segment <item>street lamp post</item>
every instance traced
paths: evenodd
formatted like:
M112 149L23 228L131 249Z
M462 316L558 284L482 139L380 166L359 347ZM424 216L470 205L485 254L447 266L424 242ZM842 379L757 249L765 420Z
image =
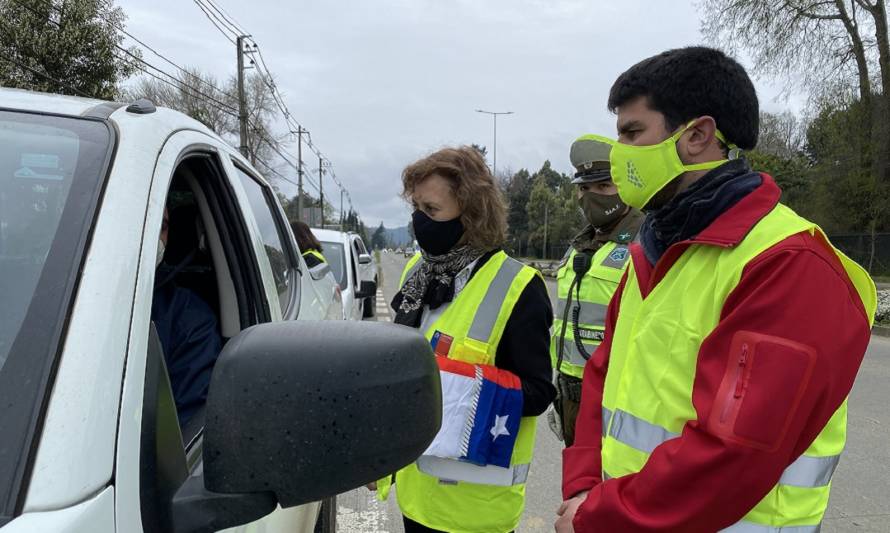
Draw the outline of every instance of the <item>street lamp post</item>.
M496 165L497 143L497 119L498 115L509 115L514 113L512 111L502 112L496 112L478 109L475 111L477 112L491 115L493 118L494 140L493 141L493 163L492 174L496 177Z

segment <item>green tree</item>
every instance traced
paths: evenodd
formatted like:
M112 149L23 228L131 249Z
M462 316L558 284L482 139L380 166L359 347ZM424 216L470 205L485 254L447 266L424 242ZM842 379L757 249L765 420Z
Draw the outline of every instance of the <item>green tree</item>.
M807 129L807 154L812 162L813 196L817 204L817 211L812 218L830 231L839 232L887 231L890 227L890 217L886 205L874 197L874 182L872 173L865 163L862 147L870 142L868 132L862 130L862 116L868 112L859 100L845 105L823 104L819 113Z
M522 255L527 246L529 229L529 217L527 208L532 188L532 181L529 173L526 169L522 169L507 180L504 193L508 206L507 220L508 230L508 241L514 253Z
M0 0L0 85L47 92L74 95L80 93L103 99L111 100L118 96L118 85L133 73L135 68L118 47L122 45L123 39L117 28L123 28L126 18L122 9L114 6L112 0ZM131 48L130 52L138 56L138 52Z
M535 179L527 207L527 211L529 223L529 245L537 257L550 258L560 254L557 250L566 245L571 237L579 229L579 218L577 214L577 207L572 197L573 191L572 186L563 186L556 190L552 190L547 184L547 177L539 174Z
M374 232L371 238L370 245L373 249L382 249L387 247L388 245L386 230L382 221Z
M536 256L544 257L548 238L552 244L552 232L547 236L550 226L550 215L556 211L558 202L555 194L547 185L546 180L539 178L534 181L527 206L527 211L529 223L529 247L533 249Z
M866 220L859 231L871 231L873 243L875 233L886 217L887 204L890 199L890 40L885 0L704 0L699 3L704 13L703 33L729 49L746 51L754 61L755 73L764 76L782 75L791 82L795 80L817 100L821 111L860 107L854 128L869 141L855 145L859 153L850 155L840 167L820 167L822 177L852 188L846 200L857 198L856 212L864 214ZM823 182L821 188L834 186Z

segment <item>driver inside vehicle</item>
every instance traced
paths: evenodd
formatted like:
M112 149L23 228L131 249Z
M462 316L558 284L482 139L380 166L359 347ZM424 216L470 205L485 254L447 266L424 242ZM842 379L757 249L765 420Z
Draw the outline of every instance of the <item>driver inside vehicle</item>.
M155 325L162 346L176 405L180 426L184 426L205 404L213 367L221 350L222 343L216 316L208 304L195 291L176 285L172 275L161 276L159 268L155 281L151 318ZM170 219L168 210L165 208L156 261L156 270L163 263L164 251L168 241Z

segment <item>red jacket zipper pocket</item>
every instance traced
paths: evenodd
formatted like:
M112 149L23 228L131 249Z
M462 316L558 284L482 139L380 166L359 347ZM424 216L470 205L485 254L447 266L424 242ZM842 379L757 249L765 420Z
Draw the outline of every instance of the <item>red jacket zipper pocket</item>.
M803 391L808 385L817 359L816 350L791 340L740 330L734 335L730 346L725 373L716 394L711 412L707 422L709 431L715 435L727 440L762 450L772 451L784 435L796 411Z
M746 386L749 354L749 346L747 342L743 342L741 346L741 353L737 356L734 369L729 369L732 376L728 388L732 390L732 398L726 398L720 411L720 422L725 424L729 418L731 414L736 413L743 397Z

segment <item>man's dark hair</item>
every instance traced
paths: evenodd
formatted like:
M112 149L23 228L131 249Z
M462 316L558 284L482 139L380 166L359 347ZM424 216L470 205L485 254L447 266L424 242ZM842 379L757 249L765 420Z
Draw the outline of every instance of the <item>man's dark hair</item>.
M649 108L664 114L667 127L673 130L699 116L708 115L714 118L718 129L727 137L728 141L747 151L756 147L759 131L759 104L754 86L745 69L736 61L718 50L705 47L688 47L669 50L641 61L620 75L610 90L608 107L611 112L639 97L647 97Z

